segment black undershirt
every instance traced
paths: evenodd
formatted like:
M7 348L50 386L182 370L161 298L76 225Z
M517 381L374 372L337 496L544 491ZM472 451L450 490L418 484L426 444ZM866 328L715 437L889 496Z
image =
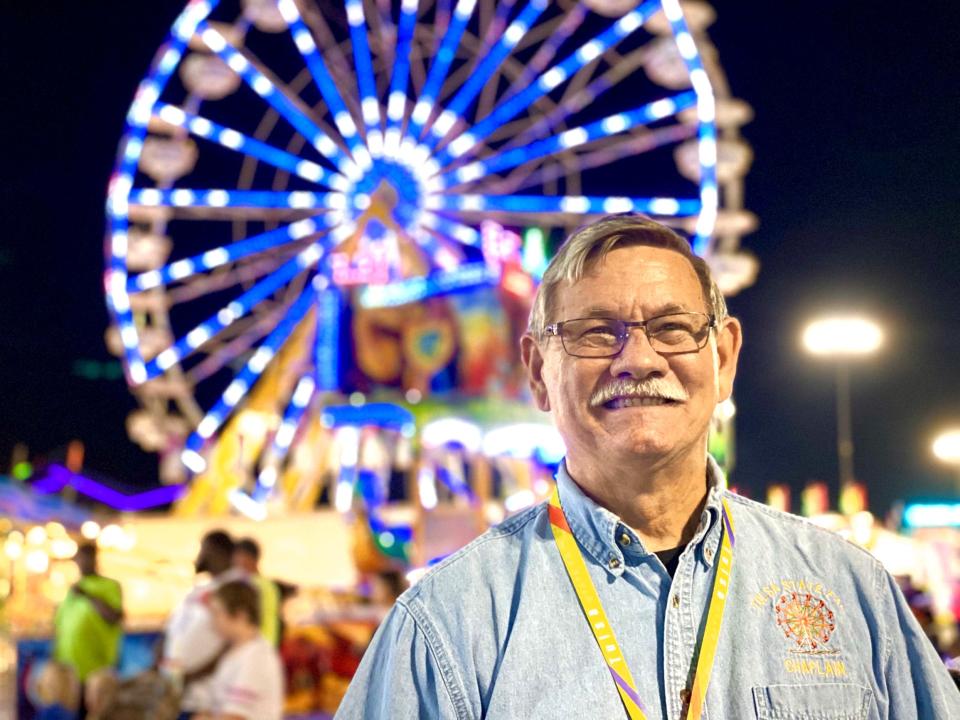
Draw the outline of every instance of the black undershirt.
M655 553L665 567L671 579L673 578L679 563L679 559L686 545L674 548L660 551Z

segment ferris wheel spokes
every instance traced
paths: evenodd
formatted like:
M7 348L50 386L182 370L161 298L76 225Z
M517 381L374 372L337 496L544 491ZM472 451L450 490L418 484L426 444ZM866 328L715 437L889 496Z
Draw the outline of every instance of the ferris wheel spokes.
M158 103L155 110L155 117L167 124L186 129L193 135L217 144L227 149L256 158L276 168L285 170L309 182L335 189L343 184L342 176L338 172L327 170L317 163L297 156L201 116L174 105Z
M696 104L696 95L692 91L671 97L663 98L634 109L614 114L586 125L566 130L554 136L533 142L528 145L497 152L485 158L442 173L445 178L453 174L460 183L466 183L488 174L502 171L544 156L562 152L585 144L630 130L673 115Z
M548 0L531 0L528 4L505 30L496 43L478 64L474 71L452 99L428 128L429 133L422 141L430 151L434 151L439 143L465 114L471 104L495 72L528 30L536 21L548 5Z
M214 28L204 22L199 25L197 29L200 37L207 47L219 57L259 96L266 102L309 142L322 156L348 177L357 174L357 164L360 158L355 161L345 155L338 144L320 129L318 125L302 111L290 97L248 59L245 54Z
M365 127L367 146L373 156L381 156L383 148L383 140L380 128L381 114L367 32L367 25L362 0L346 0L345 4L352 45L358 84L361 100L361 112Z
M174 282L187 280L197 275L231 262L237 262L253 255L277 248L305 238L317 232L317 222L310 217L221 246L216 247L186 258L177 260L159 268L134 275L128 276L128 292L133 293L145 291Z
M410 58L418 11L418 0L402 0L400 21L398 26L394 65L387 98L387 120L385 138L385 153L389 156L398 155L402 134L402 125L407 105L407 88L410 70Z
M197 325L146 364L146 373L148 378L157 377L212 338L225 328L252 311L256 305L264 301L291 281L304 270L312 270L323 256L330 250L331 242L316 241L283 264L239 296Z
M649 0L645 4L629 12L598 36L586 42L523 89L512 93L513 86L507 90L501 103L488 115L475 124L469 133L453 133L445 148L438 155L437 160L441 167L473 150L496 130L515 117L534 102L565 82L581 69L639 28L660 8L659 0Z
M307 67L316 86L328 107L338 130L342 136L355 160L359 165L363 161L358 159L358 154L362 155L367 152L359 138L356 124L339 91L336 84L319 52L313 34L302 18L294 0L279 0L278 7L289 28L291 36Z
M181 458L188 468L197 473L202 472L206 467L206 461L198 451L206 440L216 433L235 408L243 399L269 364L277 352L313 305L315 300L315 291L309 282L299 296L291 305L287 313L227 387L214 407L207 413L187 440Z

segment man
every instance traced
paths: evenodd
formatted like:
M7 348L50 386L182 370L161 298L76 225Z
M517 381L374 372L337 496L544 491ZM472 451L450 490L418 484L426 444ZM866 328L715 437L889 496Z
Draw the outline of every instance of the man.
M243 575L232 567L234 544L228 533L215 529L204 536L195 563L196 573L209 575L209 580L201 583L191 590L171 615L166 628L161 666L165 673L179 680L183 687L181 709L186 715L208 710L212 704L211 679L219 660L226 649L226 643L214 627L210 607L211 597L218 587Z
M705 452L713 408L731 394L741 340L741 325L729 315L706 265L669 229L638 216L608 217L575 233L552 260L538 292L521 352L534 398L540 409L551 412L568 450L553 499L505 521L437 566L401 598L373 641L337 716L341 718L431 717L454 718L960 718L960 697L887 572L870 554L807 522L724 491L720 469Z
M259 592L260 602L260 613L261 633L275 647L279 646L281 634L280 611L280 592L276 583L260 574L259 563L261 553L259 545L253 538L244 538L236 542L233 555L233 561L234 567L241 571Z
M85 683L90 676L100 670L115 667L118 661L122 634L121 622L123 617L121 585L115 580L101 576L98 572L97 546L91 542L79 547L74 559L80 573L80 579L73 585L60 605L55 616L55 659L72 669L81 683Z
M214 625L229 647L219 663L211 683L212 703L209 713L196 714L192 720L281 720L284 702L284 685L282 665L277 649L262 636L260 620L260 600L257 590L246 581L232 581L222 585L214 592L210 604Z

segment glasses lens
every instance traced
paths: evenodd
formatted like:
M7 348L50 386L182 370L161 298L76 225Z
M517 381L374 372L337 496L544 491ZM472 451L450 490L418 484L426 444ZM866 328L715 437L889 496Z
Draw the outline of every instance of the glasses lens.
M666 315L650 319L647 324L647 333L653 348L659 351L678 353L693 351L701 348L709 332L710 321L706 316L692 313Z
M570 354L585 357L602 357L617 354L621 350L625 327L621 322L608 319L597 318L593 319L580 319L567 321L562 324L561 335L565 350Z

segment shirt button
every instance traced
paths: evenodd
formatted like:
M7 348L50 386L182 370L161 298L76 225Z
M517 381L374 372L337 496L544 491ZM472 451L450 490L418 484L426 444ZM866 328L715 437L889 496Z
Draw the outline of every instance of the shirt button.
M631 539L629 535L625 532L623 532L620 537L619 541L621 545L625 547L631 545Z
M675 594L672 599L672 604L673 608L677 609L680 605L680 599L679 595Z
M617 569L621 566L621 561L615 556L609 559L608 564L609 569Z
M712 548L707 547L709 548L706 548L704 553L705 557L708 562L712 562L714 553L712 549Z
M684 710L687 708L690 702L692 694L691 690L689 688L685 688L679 692L680 700L683 706Z

